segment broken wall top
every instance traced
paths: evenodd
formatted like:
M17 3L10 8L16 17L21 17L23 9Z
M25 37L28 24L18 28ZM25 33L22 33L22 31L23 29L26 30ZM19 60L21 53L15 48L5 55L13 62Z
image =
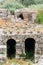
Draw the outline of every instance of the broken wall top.
M15 12L15 19L16 17L19 21L19 19L26 21L29 21L27 22L32 21L31 23L34 22L35 18L36 19L37 12L38 11L27 8L23 8L25 9L19 9L15 10L14 14Z
M36 33L34 34L39 33L43 33L43 25L33 24L29 24L31 23L24 21L19 21L21 22L18 21L17 23L15 19L11 20L11 18L7 18L7 19L0 18L0 33L1 35L5 34L3 35L9 34L7 35L12 34L10 35L14 34L12 35L17 34L17 35L20 34L25 34L34 33L32 34ZM22 10L23 11L26 9ZM28 11L27 9L26 11ZM7 10L6 9L6 11L7 11ZM29 9L29 11L30 11L30 10ZM3 12L3 11L2 10L2 12Z
M26 8L22 8L24 9L19 9L15 10L15 13L19 12L23 12L32 13L37 13L37 11L32 9Z

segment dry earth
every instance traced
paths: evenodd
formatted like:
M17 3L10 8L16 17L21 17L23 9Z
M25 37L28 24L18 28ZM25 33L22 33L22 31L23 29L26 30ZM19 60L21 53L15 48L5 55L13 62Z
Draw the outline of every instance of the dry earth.
M28 62L21 60L16 59L8 60L7 58L7 62L2 65L11 65L13 63L17 63L21 65L28 65Z

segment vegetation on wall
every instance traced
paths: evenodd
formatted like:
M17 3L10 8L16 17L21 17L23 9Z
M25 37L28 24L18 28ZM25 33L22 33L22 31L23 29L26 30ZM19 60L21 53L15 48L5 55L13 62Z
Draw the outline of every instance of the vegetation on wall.
M36 20L37 23L42 24L43 24L43 12L38 12Z
M1 6L0 4L0 8L5 8L9 10L7 11L13 11L17 9L26 8L24 7L30 8L35 10L39 10L43 9L43 0L4 0L3 4ZM39 23L43 23L43 12L41 13L39 12L37 16L37 22Z
M24 57L22 58L33 60L34 58L33 52L31 50L30 52L26 52L26 54L21 54L20 57Z
M43 24L43 4L38 4L36 5L32 5L27 7L38 11L36 21L36 23L41 24Z

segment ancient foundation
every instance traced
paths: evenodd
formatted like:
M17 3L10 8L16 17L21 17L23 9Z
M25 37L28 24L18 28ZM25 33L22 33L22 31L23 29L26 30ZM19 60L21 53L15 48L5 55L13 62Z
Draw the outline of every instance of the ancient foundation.
M35 40L35 44L34 42L35 46L35 50L34 57L35 62L39 60L40 57L43 53L43 34L36 34L28 33L30 34L25 35L27 34L17 35L0 35L0 54L2 51L2 57L0 55L0 62L2 58L3 61L4 60L7 58L7 41L10 39L14 39L16 42L16 53L15 58L20 58L19 55L23 53L25 54L25 41L27 38L31 38Z

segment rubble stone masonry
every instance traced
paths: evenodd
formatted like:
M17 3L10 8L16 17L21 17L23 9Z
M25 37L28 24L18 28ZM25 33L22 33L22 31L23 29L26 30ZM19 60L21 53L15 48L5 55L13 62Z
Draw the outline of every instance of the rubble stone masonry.
M25 13L25 14L23 13L23 17L24 17L24 19L26 19L25 21L24 20L20 20L20 23L19 20L17 18L13 18L13 23L10 18L8 17L7 20L0 18L0 62L5 61L7 57L7 42L9 39L14 39L16 41L16 55L15 58L20 58L20 54L23 54L24 53L25 54L25 41L27 38L33 38L35 40L35 43L34 44L35 44L35 53L34 53L34 60L35 60L35 62L38 62L39 58L40 58L40 56L43 54L43 25L39 25L39 24L31 24L29 22L26 22L26 20L27 20L26 17L27 17L27 14ZM17 12L17 11L15 16L17 15L18 17ZM33 16L32 20L35 17ZM24 12L24 10L23 11ZM19 12L20 13L20 12ZM25 15L26 15L26 16ZM24 16L25 16L25 17ZM29 20L29 19L28 20ZM18 20L18 21L17 20ZM15 21L15 22L14 22Z

